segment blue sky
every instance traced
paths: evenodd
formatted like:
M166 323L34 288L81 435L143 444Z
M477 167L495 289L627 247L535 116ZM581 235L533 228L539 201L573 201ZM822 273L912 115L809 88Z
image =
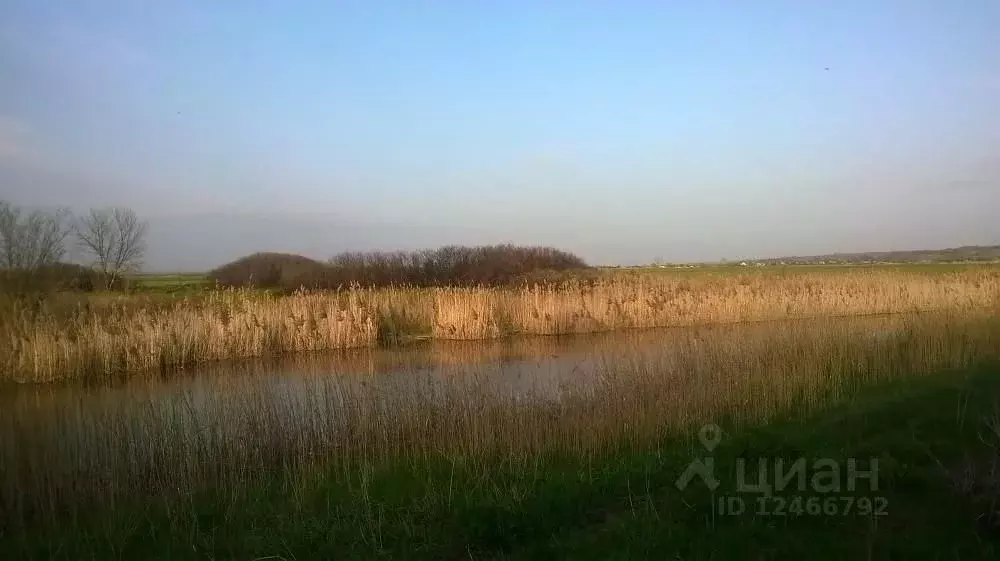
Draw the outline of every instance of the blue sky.
M292 251L323 258L343 249L386 249L503 242L557 245L597 263L731 259L778 255L1000 243L1000 3L992 0L942 1L574 2L231 2L51 1L6 0L0 10L0 198L27 206L131 206L150 221L150 269L200 269L257 250Z

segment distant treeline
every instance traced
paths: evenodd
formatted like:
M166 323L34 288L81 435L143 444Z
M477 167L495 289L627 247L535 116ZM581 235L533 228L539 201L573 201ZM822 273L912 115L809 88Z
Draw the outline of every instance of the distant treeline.
M294 289L298 288L333 289L355 285L367 287L390 286L491 286L512 284L551 277L563 271L587 268L585 261L572 253L548 247L529 247L509 245L491 245L474 247L450 246L429 250L382 252L344 252L324 263L301 256L281 253L259 253L250 255L209 272L208 277L221 286L253 286L267 288Z

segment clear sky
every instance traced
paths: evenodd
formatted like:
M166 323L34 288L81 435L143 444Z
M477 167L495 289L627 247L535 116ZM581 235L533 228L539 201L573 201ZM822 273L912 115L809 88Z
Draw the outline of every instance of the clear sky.
M732 259L782 255L1000 243L1000 2L992 0L685 1L326 1L322 2L7 0L0 2L0 198L25 206L131 206L151 222L148 269L204 269L255 250L291 251L325 259L337 251L506 242L560 246L597 263Z

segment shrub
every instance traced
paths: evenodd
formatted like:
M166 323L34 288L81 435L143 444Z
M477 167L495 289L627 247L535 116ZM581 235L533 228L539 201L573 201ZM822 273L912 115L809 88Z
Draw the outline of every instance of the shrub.
M571 253L548 247L527 247L508 245L492 245L475 247L447 246L432 250L386 252L342 253L331 259L321 281L305 285L320 288L330 288L353 284L369 287L395 285L426 286L493 286L520 283L529 274L544 270L557 271L586 268L586 262Z
M256 254L245 257L211 272L208 277L225 286L246 286L274 287L291 290L302 287L316 289L332 289L354 285L366 287L393 286L494 286L524 283L545 270L545 276L539 278L561 277L558 272L587 268L586 263L576 255L550 247L529 247L509 245L492 245L475 247L447 246L432 250L381 252L343 252L324 264L300 256L281 254Z
M107 288L106 276L102 273L81 265L66 263L55 263L32 269L5 269L0 272L0 291L13 294L54 292L61 291L90 292ZM126 286L123 279L117 278L110 288L114 290L121 290Z
M263 288L278 288L291 283L294 278L311 278L323 271L326 267L320 262L300 255L268 252L259 252L244 257L210 271L207 276L212 281L220 285L230 287L240 287L251 286Z

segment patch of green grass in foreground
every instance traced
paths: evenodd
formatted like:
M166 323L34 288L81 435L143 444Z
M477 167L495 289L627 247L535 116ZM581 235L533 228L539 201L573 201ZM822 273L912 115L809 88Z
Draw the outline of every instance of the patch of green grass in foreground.
M868 480L860 480L857 492L784 491L781 495L807 498L885 497L887 516L865 515L857 511L827 515L757 516L756 496L743 494L749 512L739 517L713 513L713 495L697 480L680 492L674 482L691 460L709 455L693 435L641 451L611 451L591 458L550 456L528 460L500 459L489 465L415 458L388 468L326 474L272 483L255 489L221 490L180 501L118 506L115 512L67 522L54 533L4 533L0 538L0 558L121 559L626 559L993 559L999 554L995 502L1000 496L992 471L999 460L1000 364L867 390L853 402L807 419L790 419L767 426L738 429L721 419L725 436L712 454L721 484L714 496L734 495L736 462L784 459L787 465L798 458L836 460L846 482L846 459L858 458L860 470L869 468L868 458L879 458L878 490L870 490Z

